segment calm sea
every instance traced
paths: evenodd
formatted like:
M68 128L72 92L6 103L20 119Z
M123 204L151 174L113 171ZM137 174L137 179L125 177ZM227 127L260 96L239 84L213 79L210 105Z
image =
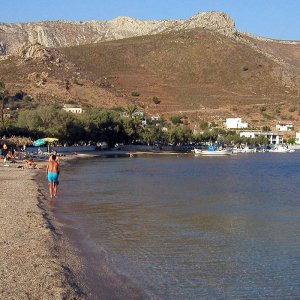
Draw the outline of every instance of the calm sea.
M59 199L55 205L55 213L72 241L78 248L86 266L83 270L82 281L91 299L280 299L300 299L300 152L290 153L264 153L235 155L228 157L195 157L191 155L168 156L110 157L78 159L62 172Z

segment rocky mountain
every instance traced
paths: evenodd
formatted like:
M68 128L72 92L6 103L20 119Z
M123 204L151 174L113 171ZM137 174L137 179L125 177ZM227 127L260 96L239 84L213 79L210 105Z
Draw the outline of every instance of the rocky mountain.
M50 21L31 23L0 23L0 55L4 55L14 53L25 43L35 44L38 43L46 47L62 47L96 43L104 41L122 39L136 36L151 35L169 31L175 31L200 27L216 31L227 36L234 36L238 34L233 20L227 15L221 12L204 12L198 14L187 20L172 20L152 21L140 20L128 17L121 17L108 21L82 21L78 22L64 21Z
M187 20L146 21L123 17L108 21L68 22L64 21L15 24L0 24L0 50L4 55L0 56L0 80L4 81L11 94L21 90L38 102L53 102L62 104L71 101L86 106L111 107L125 106L129 103L135 103L148 114L158 114L167 118L178 113L193 122L203 119L222 122L228 116L241 116L254 127L259 124L269 126L278 121L289 120L300 123L300 41L279 41L256 37L236 30L233 19L221 12L210 12L199 14ZM159 105L153 101L154 96L160 100Z

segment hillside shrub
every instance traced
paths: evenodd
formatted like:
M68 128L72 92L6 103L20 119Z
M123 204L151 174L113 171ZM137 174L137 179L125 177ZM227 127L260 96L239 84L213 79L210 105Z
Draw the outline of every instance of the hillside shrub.
M288 144L290 144L294 145L296 141L296 138L294 137L289 137L287 141Z
M262 129L262 131L268 132L271 131L270 127L268 126L263 126Z
M289 108L289 112L295 112L296 110L296 106L293 106Z
M140 95L140 93L138 91L134 91L130 94L135 97L141 96Z
M17 91L14 97L15 100L22 100L25 95L25 93L21 90L19 91Z
M181 124L182 123L181 118L179 115L174 115L176 116L173 116L170 118L171 122L175 125Z
M33 100L32 96L28 95L26 95L23 97L23 101L25 102L29 102Z
M158 97L154 96L152 99L152 100L154 103L155 104L159 104L161 102Z
M65 103L67 104L74 105L78 105L76 101L73 100L69 100Z
M272 119L272 116L266 113L263 113L263 117L268 120Z
M263 112L267 111L266 110L266 108L267 107L264 106L260 107L260 111Z
M203 130L205 130L209 128L209 126L208 122L204 121L203 121L201 122L200 123L200 128Z

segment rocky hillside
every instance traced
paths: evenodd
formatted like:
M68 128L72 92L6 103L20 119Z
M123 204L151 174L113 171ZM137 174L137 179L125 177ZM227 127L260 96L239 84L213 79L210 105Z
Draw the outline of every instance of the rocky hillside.
M117 94L124 94L129 98L134 99L148 109L159 112L194 111L205 109L256 104L272 104L283 101L294 101L297 97L297 84L296 79L300 74L297 68L291 69L280 63L271 55L266 55L263 51L244 41L223 36L216 32L203 29L196 28L194 29L163 33L158 35L146 36L88 45L64 48L63 51L68 59L81 68L110 83L114 88L109 90ZM158 106L152 102L152 96L158 96L162 101ZM140 97L131 97L132 91L139 91Z
M69 62L63 54L58 50L46 48L38 44L22 46L16 54L0 59L0 81L5 82L6 87L12 95L21 91L30 96L34 102L43 103L51 103L64 104L70 101L75 102L82 106L98 106L110 108L120 106L126 106L130 101L124 98L119 98L106 89L102 88L100 83L92 80L89 73L82 70L73 63Z
M192 123L203 119L223 122L227 116L241 116L254 127L258 125L267 125L271 127L278 121L290 120L299 123L300 107L300 43L265 39L237 32L233 20L224 13L210 12L199 14L188 20L162 21L145 21L122 17L109 21L67 22L62 21L18 24L0 24L0 50L4 55L0 56L0 80L4 81L11 93L21 90L32 96L35 101L65 103L71 100L83 105L105 107L125 106L129 103L135 103L148 114L158 114L167 118L178 113L188 118ZM155 96L160 102L152 101Z
M89 21L81 22L59 21L49 21L33 23L16 23L14 24L0 23L0 55L4 55L14 53L19 49L22 44L26 43L34 44L38 43L46 47L62 47L96 43L104 41L120 39L137 36L155 34L167 31L175 31L185 29L190 29L200 27L216 31L228 36L235 36L237 33L233 20L227 15L221 12L204 12L196 15L189 19L185 20L148 21L135 19L127 17L121 17L108 21Z

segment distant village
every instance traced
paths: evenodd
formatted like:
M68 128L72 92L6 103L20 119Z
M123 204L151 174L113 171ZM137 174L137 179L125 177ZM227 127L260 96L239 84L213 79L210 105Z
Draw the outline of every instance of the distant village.
M259 136L263 136L268 138L270 144L281 144L284 142L284 138L286 133L290 133L294 131L294 126L292 122L280 122L276 124L274 131L252 130L247 130L249 127L248 123L243 121L242 118L237 117L235 118L226 118L224 123L224 127L228 130L239 130L240 137L252 138L256 138ZM83 112L83 108L69 104L65 104L63 108L65 111L74 113L75 114L79 114ZM147 126L147 120L144 115L143 111L136 111L133 115L133 117L139 116L141 119L141 125ZM295 132L294 136L296 145L300 145L300 132ZM159 121L160 117L157 113L149 118L153 121L154 120ZM129 117L127 113L125 111L120 115L123 117ZM195 128L193 133L199 133L197 129ZM167 131L167 128L163 129Z

